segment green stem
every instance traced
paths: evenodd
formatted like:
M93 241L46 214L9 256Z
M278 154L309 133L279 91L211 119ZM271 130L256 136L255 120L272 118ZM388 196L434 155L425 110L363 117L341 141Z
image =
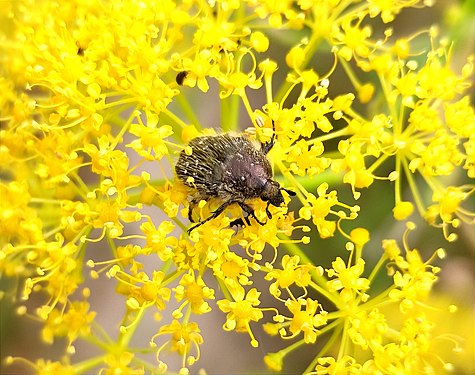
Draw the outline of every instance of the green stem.
M326 343L319 353L315 356L313 360L306 369L303 373L308 373L312 372L315 368L317 364L319 359L325 355L330 349L338 338L342 329L339 325L337 327L330 338Z
M321 35L315 32L313 32L311 37L308 43L305 48L305 57L302 63L299 68L300 71L305 69L305 68L309 63L311 59L315 58L314 54L321 40ZM293 84L293 82L285 81L280 87L275 97L274 101L279 102L285 97L287 92Z
M341 360L346 353L347 355L348 349L349 344L350 346L351 341L348 336L347 332L350 324L349 320L347 318L344 320L344 324L342 336L339 350L338 354L337 361Z
M75 374L90 373L92 369L101 364L103 364L105 359L104 356L99 356L80 362L76 363L73 365L74 371Z
M122 348L127 348L136 330L139 325L139 322L142 318L146 309L142 308L137 311L137 316L133 318L133 323L127 326L125 333L120 333L118 341L118 345ZM124 323L126 319L129 314L126 314L124 318Z
M191 107L190 103L184 95L179 95L175 97L177 101L184 114L189 121L195 125L200 129L202 127L200 122L194 111L192 105ZM183 127L183 123L181 120L181 124L178 122L176 123ZM168 115L171 111L166 111Z
M239 127L239 108L240 100L239 96L235 95L230 95L220 101L221 105L221 127L224 132L233 131L238 131Z

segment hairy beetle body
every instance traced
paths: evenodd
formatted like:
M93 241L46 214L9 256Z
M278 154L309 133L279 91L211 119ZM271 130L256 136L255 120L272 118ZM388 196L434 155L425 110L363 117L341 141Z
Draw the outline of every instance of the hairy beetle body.
M197 137L189 142L192 151L190 155L182 151L176 164L175 169L177 176L184 184L197 190L197 194L192 201L193 205L200 200L207 200L211 198L219 198L223 203L211 216L194 226L190 230L218 216L229 204L238 203L244 211L262 224L256 217L252 208L245 201L254 198L259 198L268 202L266 210L269 219L271 215L268 209L269 204L280 206L284 201L281 190L285 190L290 194L296 194L283 188L272 178L272 170L266 155L273 145L273 139L269 143L258 145L245 136L238 135L222 134L221 135ZM190 207L189 217L192 222ZM232 224L240 224L239 220ZM247 216L245 221L249 223Z

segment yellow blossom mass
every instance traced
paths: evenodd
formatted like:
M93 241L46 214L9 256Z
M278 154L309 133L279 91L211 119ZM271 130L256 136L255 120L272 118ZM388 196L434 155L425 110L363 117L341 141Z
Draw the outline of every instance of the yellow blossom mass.
M223 373L276 372L312 374L360 374L473 373L474 325L465 312L472 308L469 261L475 217L475 115L473 92L474 55L468 47L475 16L469 1L441 5L433 14L447 14L443 20L423 21L432 2L419 0L300 1L213 0L207 1L139 0L26 0L0 2L0 267L2 311L2 373L71 374L158 374ZM264 161L227 170L220 167L243 155L191 147L190 140L225 133L243 136ZM181 181L174 172L181 153L198 162L185 164L190 177ZM227 362L229 356L244 357L251 351L262 356L262 369L251 361ZM22 327L25 321L34 321L36 332L23 336L9 327ZM219 335L226 335L218 357L209 349ZM229 342L240 333L249 338L247 347ZM277 200L269 191L269 185L279 187ZM236 180L246 184L246 194L238 189ZM52 344L61 352L48 352Z

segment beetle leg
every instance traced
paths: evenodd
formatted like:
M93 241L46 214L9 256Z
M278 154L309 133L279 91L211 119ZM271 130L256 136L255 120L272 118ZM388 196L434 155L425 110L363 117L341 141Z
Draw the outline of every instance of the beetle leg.
M230 223L230 227L231 227L238 226L236 227L244 226L244 222L242 218L237 218L239 219L234 220ZM246 217L245 220L248 220Z
M266 208L266 213L269 219L272 219L272 215L269 209L270 202L268 200Z
M272 122L273 134L270 141L265 143L261 143L261 149L264 154L267 154L272 148L275 142L275 124L273 119Z
M194 229L215 218L221 214L228 206L234 203L238 203L247 216L244 216L244 220L247 225L251 225L249 217L252 217L257 223L261 225L265 225L266 223L259 220L255 214L255 212L252 207L245 203L246 202L230 200L225 202L217 209L207 218L201 221L187 230L188 234ZM230 223L230 227L244 225L242 218L238 218ZM269 203L266 208L266 212L269 218L272 218L272 215L268 209ZM190 219L190 210L188 214Z
M227 201L225 202L219 207L214 211L212 213L209 217L201 221L187 230L188 234L194 229L215 218L221 214L227 207L236 202L231 200L232 201Z
M249 216L253 217L260 225L265 225L265 222L262 222L256 217L255 212L252 207L247 204L243 202L236 202L239 204L243 211L244 211L248 214L246 218L245 216L245 219L248 225L250 225Z
M197 198L193 198L190 202L188 209L188 218L190 222L195 222L195 220L193 218L193 210L199 201Z

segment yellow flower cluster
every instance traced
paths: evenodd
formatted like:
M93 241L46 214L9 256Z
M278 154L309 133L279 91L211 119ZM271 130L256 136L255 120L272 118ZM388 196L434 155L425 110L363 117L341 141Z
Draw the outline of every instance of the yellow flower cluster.
M260 346L254 330L260 325L273 338L280 339L284 348L263 358L268 369L313 374L397 374L436 373L452 368L453 355L438 343L448 336L432 322L430 300L445 250L410 246L406 235L416 227L408 220L401 248L394 235L383 235L382 247L371 241L369 227L377 233L383 210L387 222L421 218L431 226L440 228L447 242L456 241L458 228L475 224L475 110L468 92L473 71L473 55L454 69L454 46L433 27L402 37L389 26L404 8L424 6L419 0L352 1L158 0L89 1L23 0L0 3L0 276L18 283L0 295L18 305L18 314L40 321L42 342L50 344L65 336L67 343L61 360L21 358L7 348L1 352L7 365L28 364L37 374L119 374L167 373L169 351L180 356L179 375L187 375L202 355L201 347L207 336L198 317L220 312L222 329L248 334L251 348ZM235 131L264 144L275 138L275 144L268 156L279 184L297 193L294 199L284 193L285 205L276 208L257 198L247 201L254 211L248 224L237 228L231 225L246 218L239 205L231 205L220 215L188 232L188 218L204 220L222 205L218 197L193 203L193 190L177 180L172 171L180 152L191 153L187 143L197 136L214 134L208 114L200 108L205 100L209 109L221 108L221 131ZM96 320L102 309L89 303L97 283L112 283L123 301L124 314L115 333L105 331ZM307 344L315 354L300 369L286 368L284 358ZM79 361L75 359L79 339L97 348L93 357ZM156 318L144 337L135 337L147 314ZM248 117L239 120L241 107Z

